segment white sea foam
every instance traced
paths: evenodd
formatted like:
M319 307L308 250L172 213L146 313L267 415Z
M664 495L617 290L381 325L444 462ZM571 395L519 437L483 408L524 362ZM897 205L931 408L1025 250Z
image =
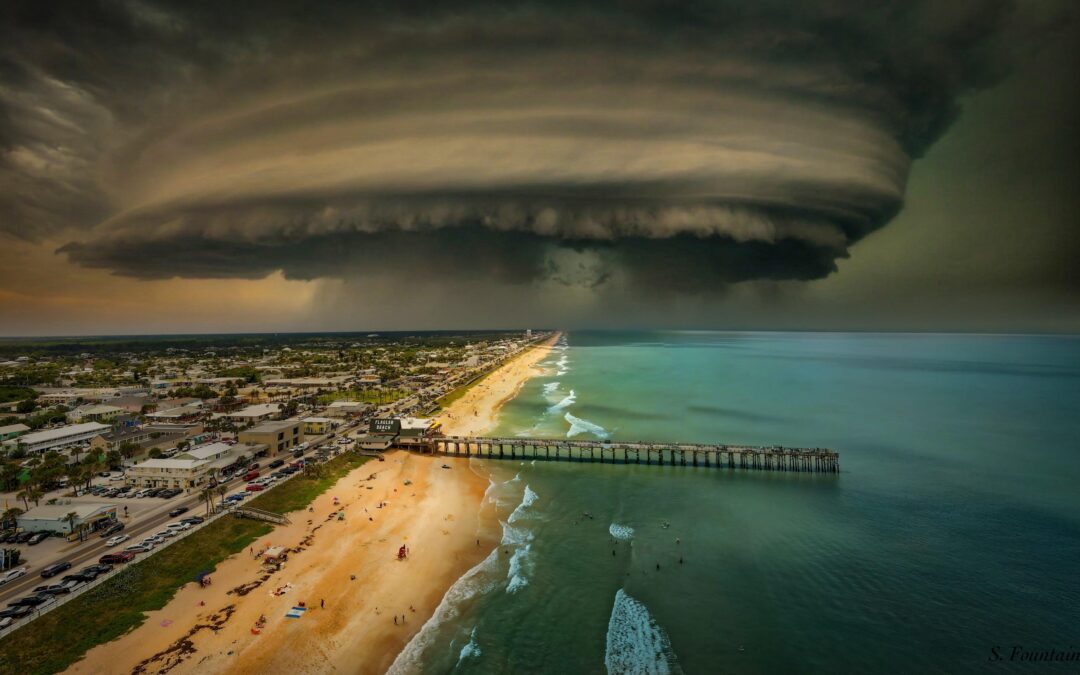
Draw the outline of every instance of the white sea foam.
M633 538L634 533L634 529L627 525L612 523L609 527L609 532L612 537L619 540L629 540Z
M533 566L531 556L531 544L526 543L525 545L518 548L511 557L507 574L508 582L506 590L507 593L514 593L528 585Z
M621 588L616 594L608 628L605 661L607 672L613 674L629 673L655 675L664 675L681 672L671 647L670 640L643 603L629 595Z
M475 626L471 632L469 641L462 649L459 656L458 665L459 665L467 659L474 658L478 658L482 653L480 648L476 640L476 633L477 629Z
M525 510L534 504L538 498L537 493L531 489L530 485L526 485L521 502L510 515L507 522L513 524L524 515Z
M448 590L433 614L399 654L387 671L387 675L401 675L421 672L424 652L434 643L441 626L459 616L462 603L478 595L484 594L494 589L497 584L492 574L498 568L498 549L493 549L488 556L458 579Z
M572 425L565 435L569 438L576 436L583 433L590 433L600 438L606 439L611 435L601 426L586 420L576 417L568 412L564 414L564 419Z
M564 375L569 372L568 363L568 357L565 353L556 361L555 365L559 368L555 375L560 376Z
M543 384L543 395L550 395L554 393L558 388L561 382L555 381Z
M556 413L561 411L572 405L576 400L576 393L572 388L567 396L566 396L557 403L549 407L546 411L550 414Z

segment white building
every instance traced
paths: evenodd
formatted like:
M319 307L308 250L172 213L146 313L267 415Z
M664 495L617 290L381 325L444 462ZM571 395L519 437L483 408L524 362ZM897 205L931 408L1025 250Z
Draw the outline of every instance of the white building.
M272 417L281 413L282 405L277 403L269 403L250 405L240 410L221 415L237 423L244 423L264 421Z
M28 531L53 531L67 533L71 532L73 527L76 532L84 524L92 531L97 530L112 523L116 518L116 505L100 503L72 503L35 506L17 518L18 526ZM71 513L75 514L74 522L70 524L64 519Z
M227 443L217 442L194 448L167 459L150 459L128 468L127 475L129 484L144 487L165 487L186 489L200 486L219 476L222 469L232 465L242 454L251 457L263 447L242 444L232 445Z
M361 414L370 408L370 405L362 402L344 401L335 401L330 403L324 413L328 417L342 418Z
M89 441L109 430L109 425L93 422L89 422L26 434L3 442L4 449L12 450L20 446L30 453L43 453L49 450L85 441Z

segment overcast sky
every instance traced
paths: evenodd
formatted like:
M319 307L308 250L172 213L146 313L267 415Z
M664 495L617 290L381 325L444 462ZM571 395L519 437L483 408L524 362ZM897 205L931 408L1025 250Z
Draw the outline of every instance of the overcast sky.
M1080 331L1077 62L1080 32L1072 2L987 0L865 2L563 2L525 2L393 3L323 3L300 10L290 4L197 2L5 3L0 18L0 329L2 335L508 327L605 327L1057 331Z

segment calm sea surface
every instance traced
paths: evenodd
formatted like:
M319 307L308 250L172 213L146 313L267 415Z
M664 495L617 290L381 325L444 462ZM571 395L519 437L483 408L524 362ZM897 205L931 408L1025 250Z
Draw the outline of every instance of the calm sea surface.
M1011 650L1080 649L1080 339L1051 337L669 332L661 333L572 333L502 414L497 433L510 435L827 446L841 452L841 475L823 476L757 473L700 468L473 460L473 469L493 475L487 506L499 515L503 545L451 589L439 610L395 664L394 672L459 673L909 673L1078 672L1080 664L1013 664L990 661L994 646L1007 658Z

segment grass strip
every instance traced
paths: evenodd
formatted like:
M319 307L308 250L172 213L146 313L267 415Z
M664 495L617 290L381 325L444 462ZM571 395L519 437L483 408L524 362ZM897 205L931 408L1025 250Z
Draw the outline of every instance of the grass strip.
M80 659L93 647L111 641L140 626L145 620L145 612L163 608L182 585L195 580L198 573L211 570L220 562L271 531L272 525L254 520L222 517L198 531L136 564L88 592L39 618L0 640L0 673L56 673L64 670ZM251 507L282 513L303 509L348 473L370 459L353 453L346 453L316 467L312 473L299 475L248 502Z

